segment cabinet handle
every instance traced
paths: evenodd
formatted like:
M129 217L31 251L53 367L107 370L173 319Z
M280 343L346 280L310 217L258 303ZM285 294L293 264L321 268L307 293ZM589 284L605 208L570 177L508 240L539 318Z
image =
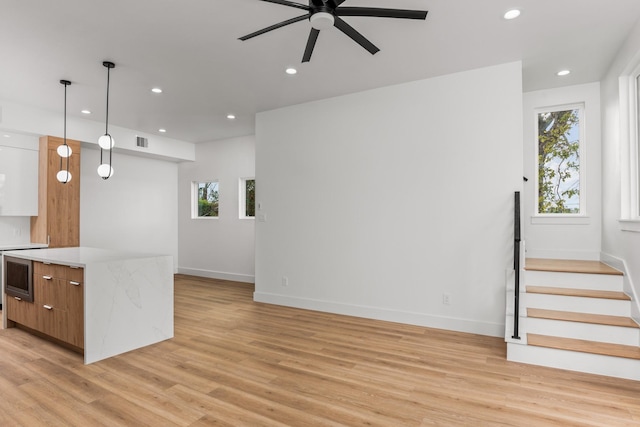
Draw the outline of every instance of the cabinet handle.
M48 310L52 310L53 307L48 305L43 305L44 308Z
M80 284L80 282L74 281L70 281L70 284L75 286L79 286Z
M52 278L51 276L43 275L43 279L47 280L51 280Z
M22 299L20 297L14 296L14 299L18 301L21 301Z

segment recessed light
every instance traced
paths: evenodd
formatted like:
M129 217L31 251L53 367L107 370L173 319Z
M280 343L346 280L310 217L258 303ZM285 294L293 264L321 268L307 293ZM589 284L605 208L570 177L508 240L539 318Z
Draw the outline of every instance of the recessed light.
M287 74L291 75L295 75L297 72L298 71L294 68L288 68L285 70Z
M84 109L80 111L82 112L80 113L87 115L91 114L91 111L86 109Z
M155 87L150 90L154 93L157 93L158 94L163 92L161 88Z
M561 70L556 73L558 77L559 76L566 76L570 74L572 72L569 70Z
M162 128L158 129L158 131L162 133L166 133L167 132L166 129Z
M233 120L237 117L233 114L229 114L226 117L228 118L226 119Z
M517 9L513 9L508 11L504 13L504 19L509 20L515 19L516 18L520 16L521 12L521 11Z

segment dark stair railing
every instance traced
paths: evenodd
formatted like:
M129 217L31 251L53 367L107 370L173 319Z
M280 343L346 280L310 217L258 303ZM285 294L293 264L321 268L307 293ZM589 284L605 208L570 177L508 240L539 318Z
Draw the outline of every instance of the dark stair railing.
M521 220L520 215L520 192L516 191L514 195L514 269L515 275L514 298L514 318L513 339L520 339L519 332L519 308L520 286L520 252L521 232L521 228L520 224Z

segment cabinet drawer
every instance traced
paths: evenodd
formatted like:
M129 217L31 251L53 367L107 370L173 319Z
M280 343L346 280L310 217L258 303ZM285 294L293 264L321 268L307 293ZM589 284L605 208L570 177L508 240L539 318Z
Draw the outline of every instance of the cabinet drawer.
M37 329L36 314L36 308L34 303L24 301L14 297L6 296L5 302L7 315L7 319L33 329Z
M80 267L71 267L71 266L55 264L39 262L33 262L34 270L34 276L47 276L70 280L77 281L83 281L83 277L84 269Z
M46 304L36 304L37 330L52 337L63 341L67 341L68 333L67 334L68 324L67 318L68 316L66 310Z

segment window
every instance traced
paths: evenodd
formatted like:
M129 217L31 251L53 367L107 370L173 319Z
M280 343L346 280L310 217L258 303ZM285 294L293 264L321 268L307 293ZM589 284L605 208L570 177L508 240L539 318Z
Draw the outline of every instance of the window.
M192 218L217 218L219 211L219 185L217 181L210 181L206 182L193 182L192 201Z
M240 180L240 208L239 206L240 214L240 218L255 218L255 191L256 187L254 178L244 178Z
M537 141L537 202L536 214L541 215L585 215L584 190L584 168L583 164L584 138L583 123L584 109L583 105L572 105L537 111L536 129Z
M620 151L621 193L621 212L620 225L622 230L640 232L640 61L629 65L625 73L619 80L619 93L621 104Z

